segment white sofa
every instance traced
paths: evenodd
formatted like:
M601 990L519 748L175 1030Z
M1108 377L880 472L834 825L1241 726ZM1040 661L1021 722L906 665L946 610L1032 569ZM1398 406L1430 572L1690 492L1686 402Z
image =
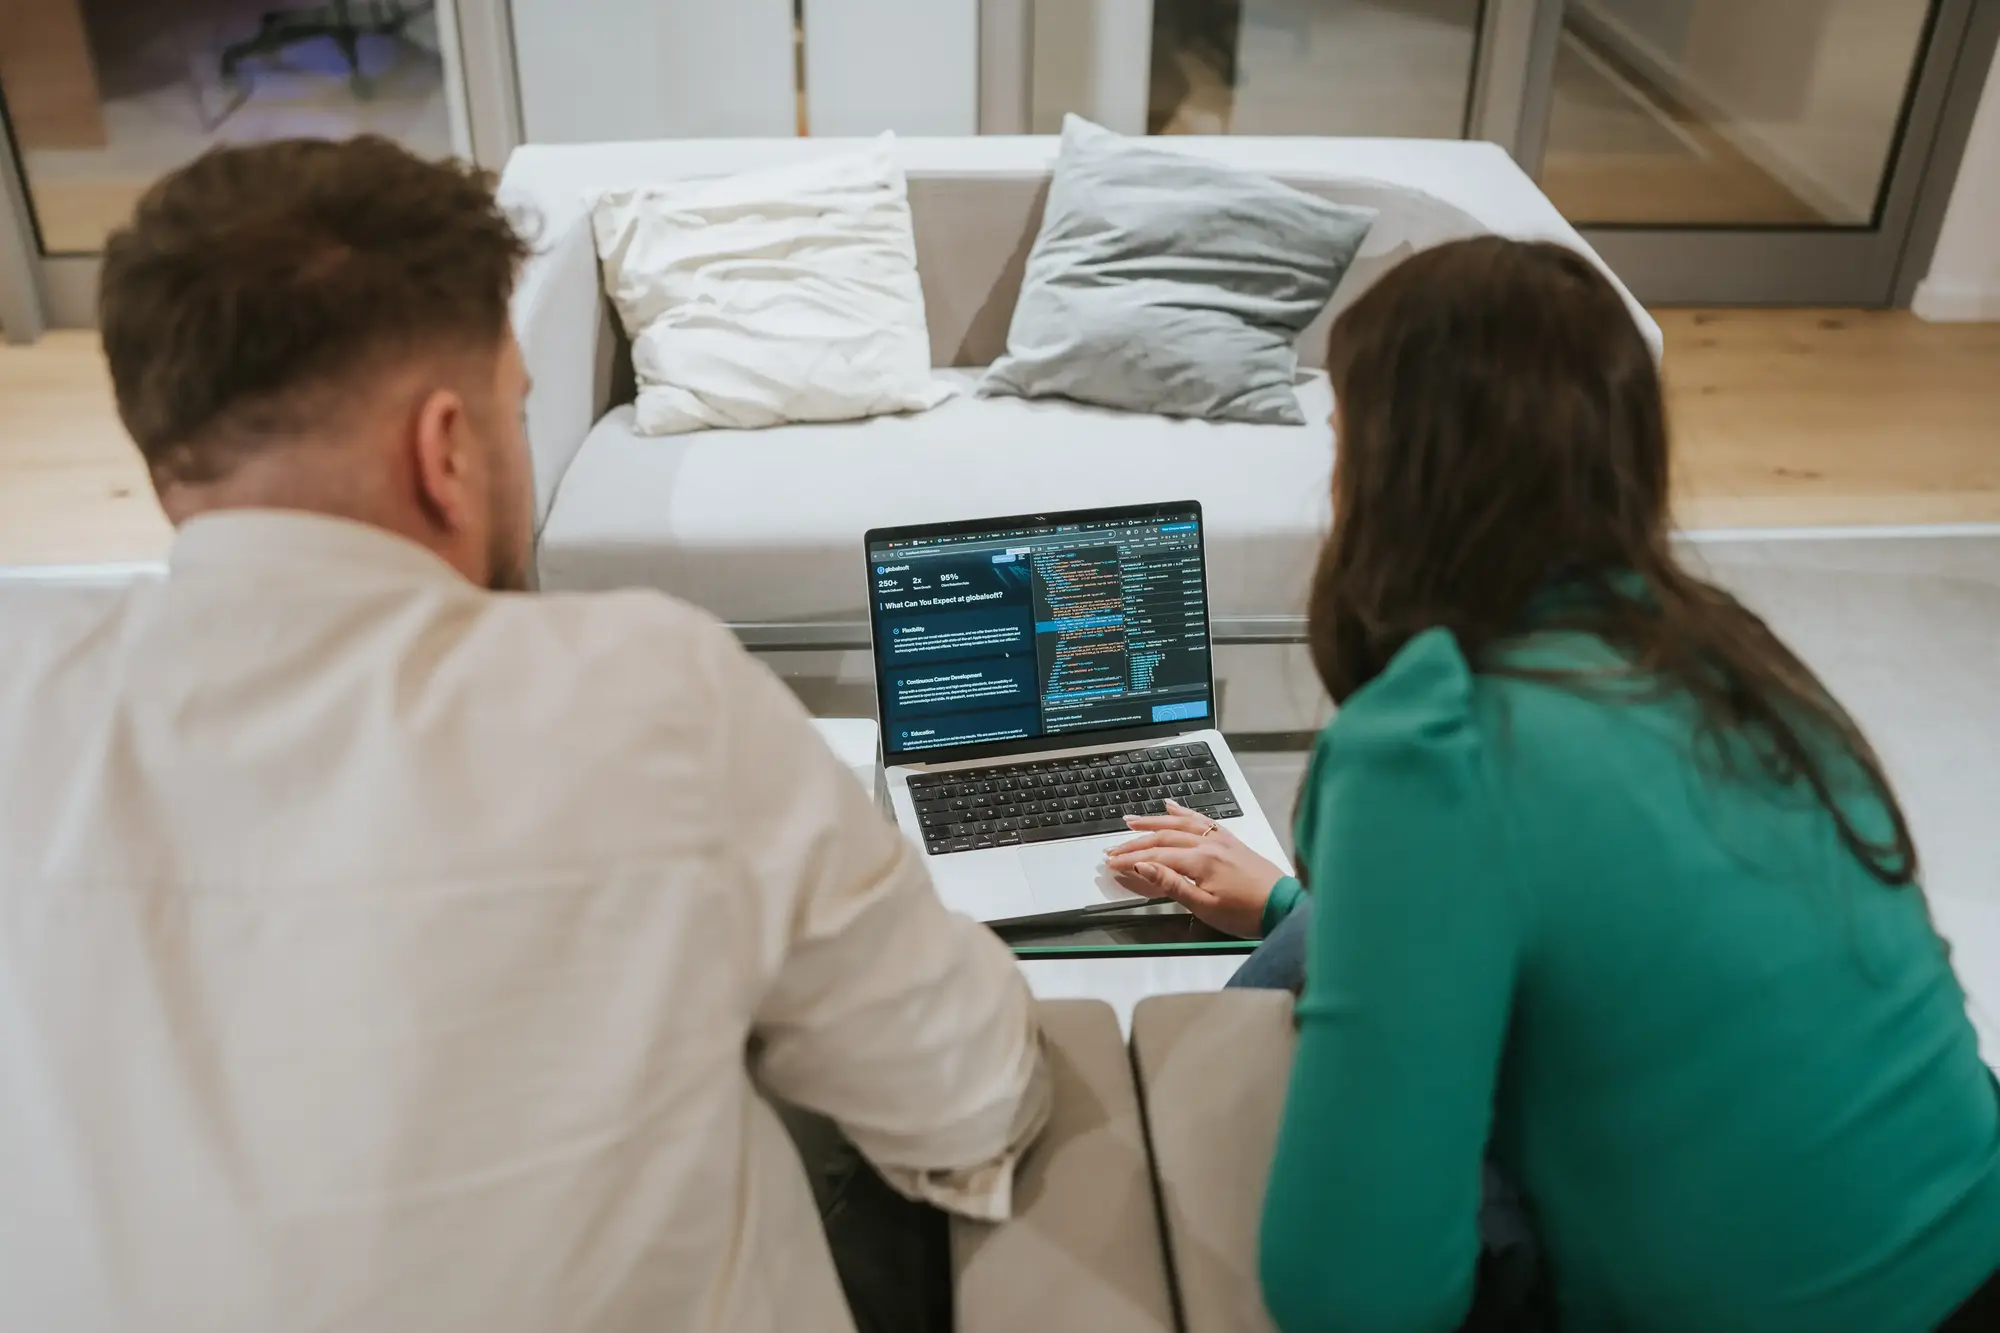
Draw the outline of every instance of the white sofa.
M517 293L513 316L534 380L527 418L536 471L539 583L552 590L648 586L667 590L731 622L753 647L865 647L867 642L861 534L871 526L1194 497L1206 506L1214 629L1220 642L1295 639L1307 578L1328 518L1331 395L1319 365L1331 317L1408 252L1486 231L1589 248L1520 169L1497 146L1476 142L1291 138L1174 138L1173 148L1260 171L1331 200L1375 206L1381 213L1355 265L1299 345L1305 427L1218 424L1122 414L1056 402L976 398L969 388L1002 348L1059 142L1053 137L902 139L934 365L969 391L926 415L645 439L632 433L630 353L602 289L588 221L589 200L606 187L730 172L853 148L852 140L727 140L522 147L504 172L502 197L538 216L540 243ZM1658 352L1659 329L1634 301L1633 315Z

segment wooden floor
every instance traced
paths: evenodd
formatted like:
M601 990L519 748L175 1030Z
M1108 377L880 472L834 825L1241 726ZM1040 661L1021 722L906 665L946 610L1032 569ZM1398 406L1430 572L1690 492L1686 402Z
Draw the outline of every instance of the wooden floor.
M1688 528L2000 522L2000 325L1928 325L1903 312L1715 310L1657 311L1667 338L1666 366L1679 470L1678 518ZM94 334L62 331L29 348L0 347L0 564L150 560L160 557L169 536L134 451L116 418Z
M30 347L0 346L0 565L148 560L159 558L170 535L136 451L117 418L108 379L94 332L52 332Z
M1677 519L1689 529L1755 526L1877 525L2000 522L2000 324L1927 324L1905 311L1736 310L1656 310L1666 341L1665 370L1677 465Z

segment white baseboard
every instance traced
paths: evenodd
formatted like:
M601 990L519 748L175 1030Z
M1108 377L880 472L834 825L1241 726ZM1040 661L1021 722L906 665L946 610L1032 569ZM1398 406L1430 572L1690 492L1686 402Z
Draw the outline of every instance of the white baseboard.
M1917 285L1911 305L1912 312L1929 322L2000 322L2000 281L1985 283L1958 283L1926 278Z

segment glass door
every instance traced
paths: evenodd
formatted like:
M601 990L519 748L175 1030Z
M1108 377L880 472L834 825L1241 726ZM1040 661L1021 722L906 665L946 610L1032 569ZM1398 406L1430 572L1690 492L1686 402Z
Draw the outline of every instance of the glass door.
M987 132L1053 132L1072 110L1122 132L1483 137L1505 146L1641 298L1655 303L1884 305L1906 300L1930 241L1912 238L1937 223L1984 74L2000 36L2000 0L983 0L982 100L1000 110L981 119Z
M1534 90L1546 135L1516 152L1547 194L1643 299L1663 303L1797 303L1875 305L1892 303L1922 181L1960 59L1991 60L1991 34L1976 31L1969 0L1567 0L1543 0L1558 11L1536 55L1547 75Z
M10 338L34 337L38 324L88 324L94 302L98 252L147 187L212 146L282 137L382 134L426 155L468 154L473 146L458 55L458 16L452 0L346 0L286 4L265 0L35 0L0 23L0 291L0 320Z
M1487 4L1478 0L985 0L989 46L997 16L1018 14L1029 29L1027 71L982 68L982 84L1001 86L1024 74L1028 90L1026 124L985 124L986 130L1057 131L1064 113L1075 112L1123 133L1378 136L1458 138L1468 135Z
M1179 0L1154 0L1146 118L1148 133L1375 136L1457 138L1467 135L1483 5L1477 0Z

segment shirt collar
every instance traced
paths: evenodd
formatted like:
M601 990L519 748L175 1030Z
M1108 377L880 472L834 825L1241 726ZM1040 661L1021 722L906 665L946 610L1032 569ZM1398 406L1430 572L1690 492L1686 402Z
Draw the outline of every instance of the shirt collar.
M441 557L415 543L386 530L352 520L303 511L272 509L233 509L201 514L182 523L173 541L167 562L172 575L221 573L253 576L268 570L335 572L348 579L358 575L392 583L453 585L469 590L473 586Z

